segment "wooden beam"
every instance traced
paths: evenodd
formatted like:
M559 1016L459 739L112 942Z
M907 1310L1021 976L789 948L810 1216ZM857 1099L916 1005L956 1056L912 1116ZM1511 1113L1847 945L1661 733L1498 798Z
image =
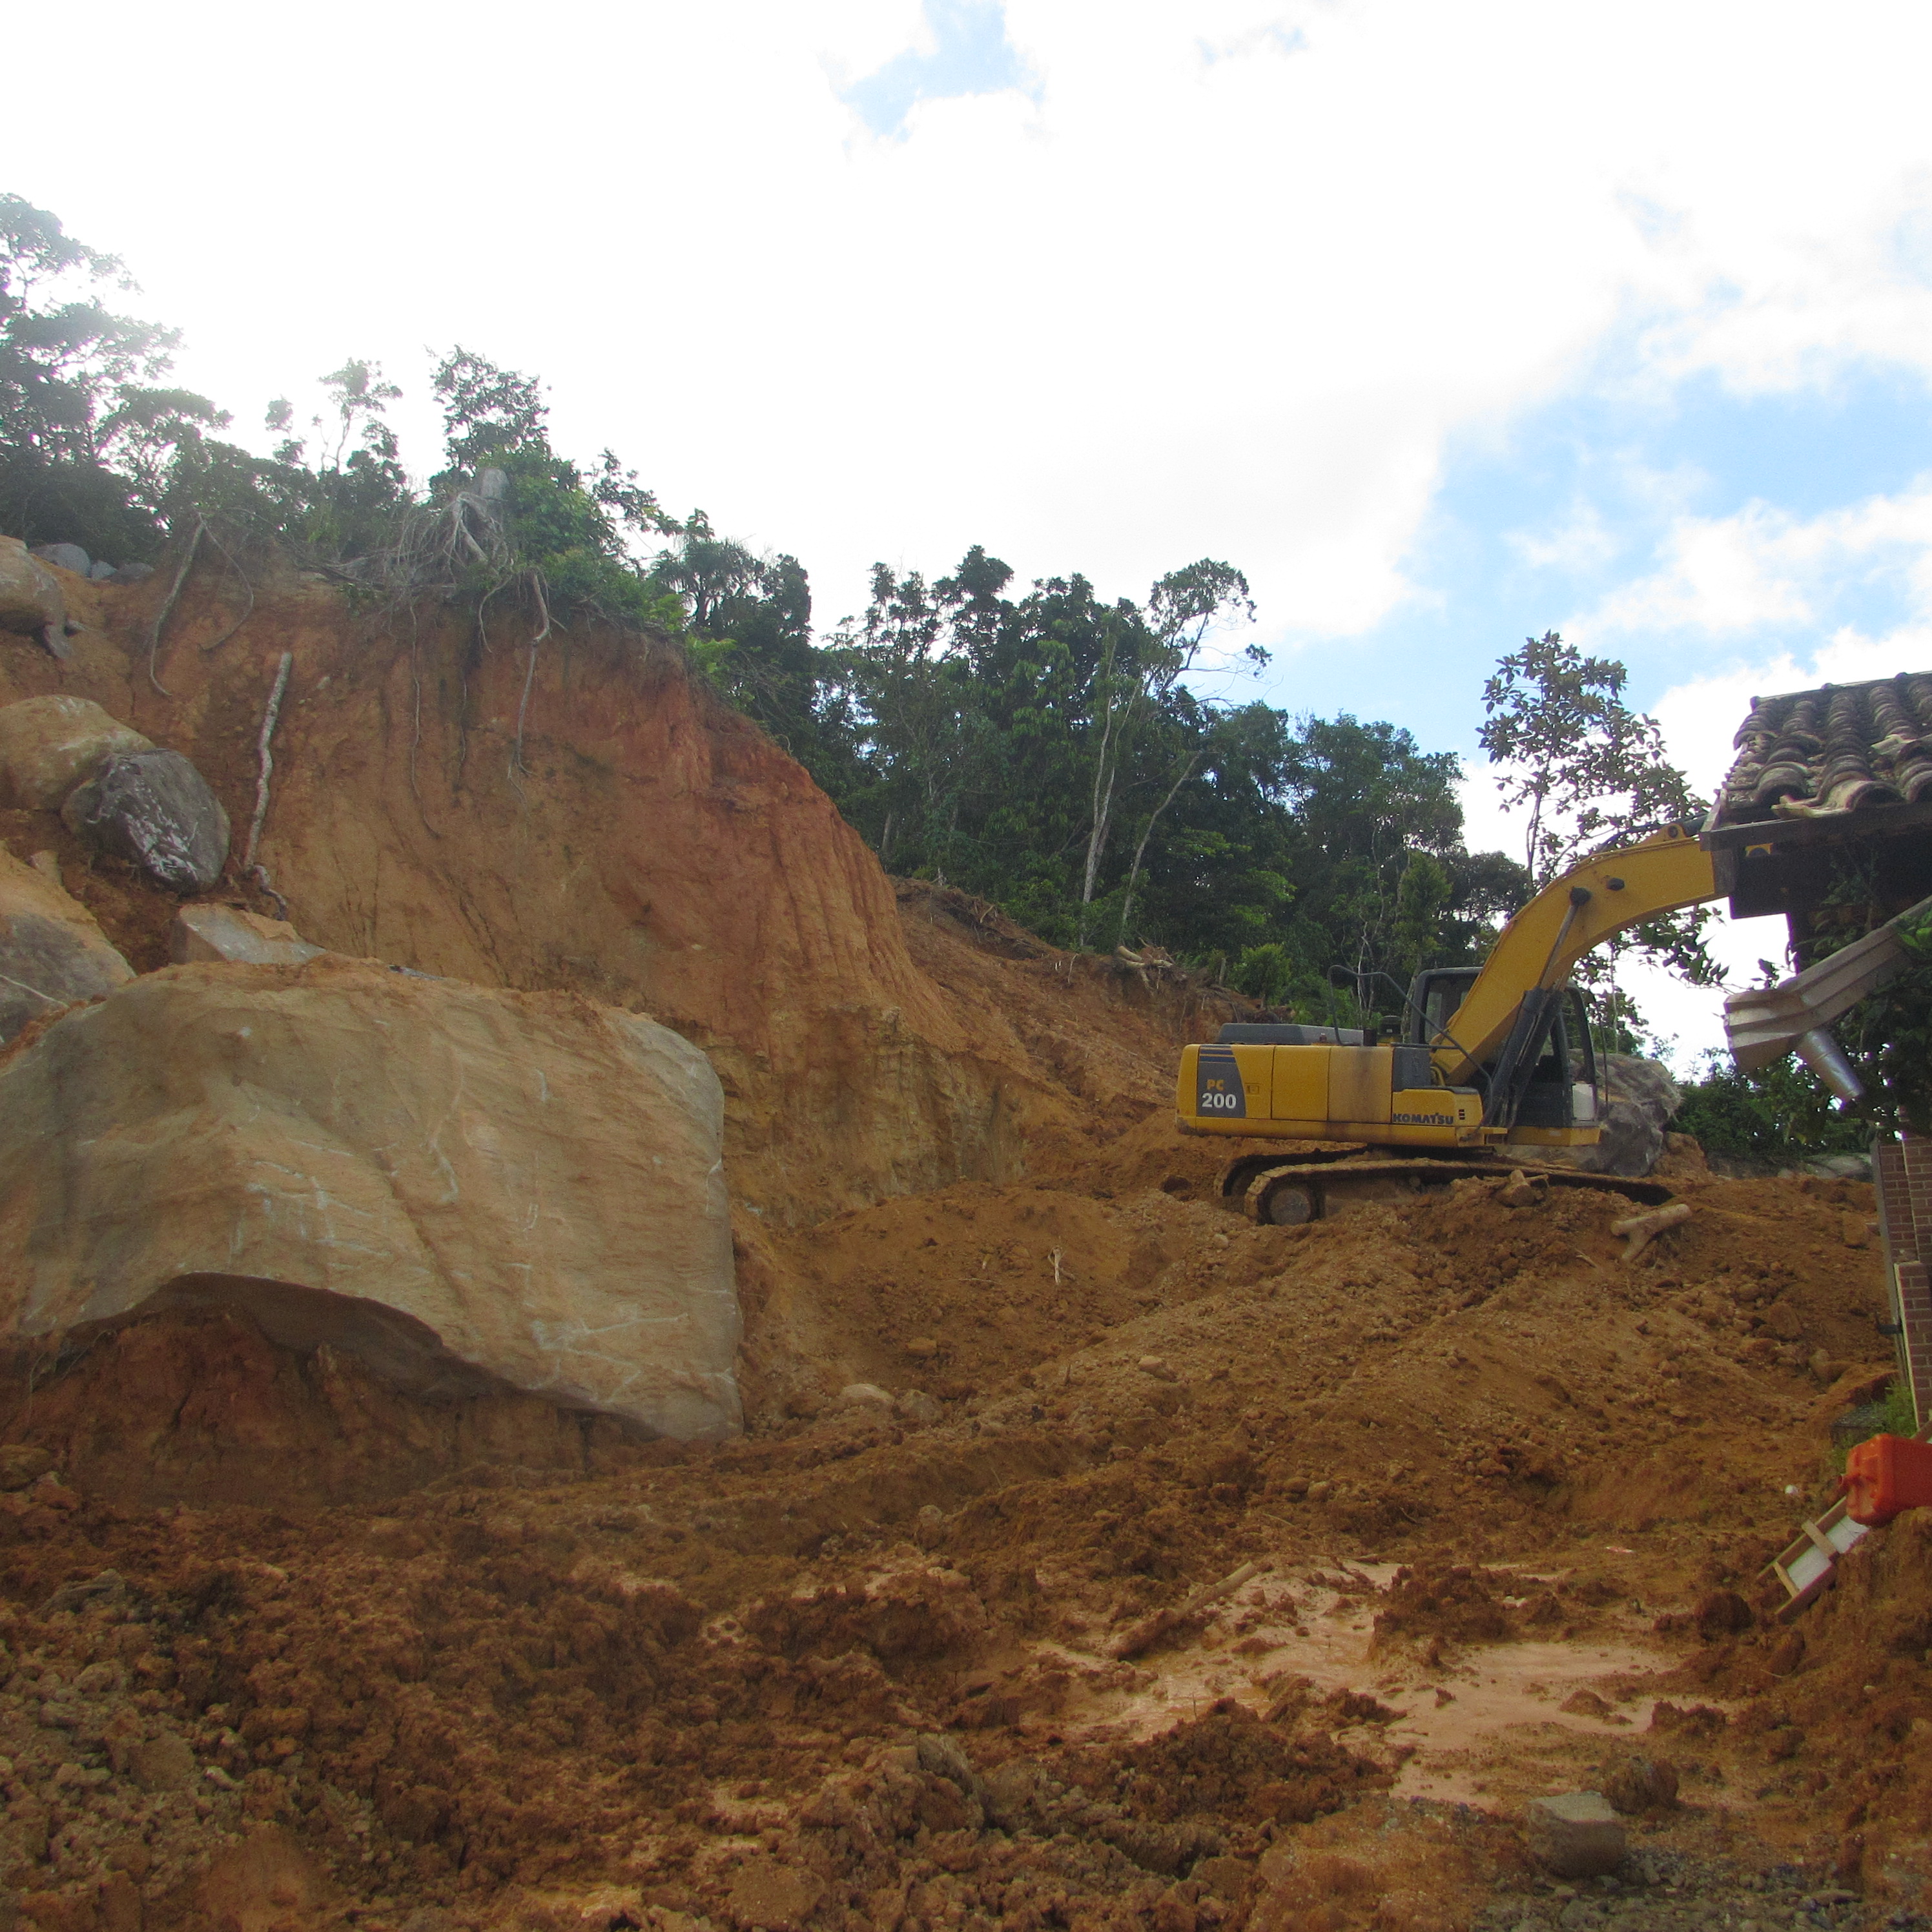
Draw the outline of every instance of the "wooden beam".
M1932 800L1858 810L1838 812L1817 817L1783 818L1720 824L1701 835L1700 843L1713 853L1754 846L1798 846L1881 838L1932 828Z

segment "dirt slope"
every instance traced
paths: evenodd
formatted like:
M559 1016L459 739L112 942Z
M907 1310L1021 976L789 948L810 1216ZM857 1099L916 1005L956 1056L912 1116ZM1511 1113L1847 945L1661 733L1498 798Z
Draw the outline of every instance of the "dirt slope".
M1218 1204L1215 1177L1229 1150L1172 1130L1173 1041L1220 1016L1186 983L1043 949L958 896L914 886L896 896L800 775L668 660L590 638L538 663L525 732L525 771L508 770L526 659L458 637L356 628L314 586L274 586L233 640L213 584L193 587L146 688L141 599L77 590L102 628L66 686L204 764L238 824L251 809L258 710L282 649L298 659L265 851L310 936L496 983L577 986L648 1008L712 1048L734 1090L732 1156L750 1433L698 1450L641 1440L523 1398L411 1401L326 1352L278 1348L231 1313L166 1316L80 1354L11 1364L0 1386L0 1875L26 1924L509 1932L511 1928L1295 1928L1295 1932L1912 1924L1926 1868L1923 1727L1932 1723L1922 1526L1906 1520L1860 1550L1837 1594L1793 1634L1758 1599L1763 1561L1829 1486L1829 1419L1882 1370L1869 1190L1848 1183L1731 1181L1675 1165L1691 1219L1627 1262L1614 1204L1574 1194L1506 1206L1486 1184L1460 1184L1302 1231L1256 1228ZM1610 1887L1572 1896L1540 1880L1516 1823L1524 1798L1582 1785L1676 1800L1632 1812L1632 1856ZM58 852L139 964L154 964L164 908L107 868L89 872L44 816L0 822L10 850ZM23 651L0 655L12 692L60 680Z
M304 936L332 949L491 986L572 990L650 1014L706 1048L726 1085L734 1196L778 1224L959 1178L1007 1178L1076 1126L1064 1077L1078 1042L1044 1060L986 994L962 1002L922 969L896 914L892 889L869 853L796 763L691 677L676 646L596 628L560 633L531 662L514 610L418 621L351 606L338 590L279 567L259 584L242 629L236 584L213 568L191 577L150 664L148 643L170 573L130 588L66 581L70 609L88 624L64 667L26 639L0 639L0 702L57 691L87 698L198 765L237 828L226 894L273 909L239 869L258 793L257 739L284 652L293 664L272 746L275 769L260 855ZM52 812L0 811L0 836L19 856L46 849L138 970L164 964L171 902L109 861L92 863Z
M1796 1860L1812 1890L1850 1874L1888 1910L1923 1868L1910 1745L1927 1691L1921 1558L1882 1554L1796 1654L1745 1601L1762 1558L1819 1490L1825 1422L1841 1399L1792 1363L1869 1349L1873 1257L1844 1243L1866 1204L1849 1184L1691 1183L1694 1220L1632 1266L1606 1229L1616 1207L1574 1197L1511 1210L1470 1184L1306 1231L1262 1230L1161 1186L962 1186L842 1216L770 1248L791 1308L792 1370L742 1444L716 1452L587 1442L549 1469L494 1459L370 1507L134 1508L70 1452L68 1484L18 1492L0 1517L0 1592L17 1672L0 1699L0 1746L52 1863L19 1876L82 1894L118 1864L154 1925L194 1923L211 1828L264 1844L320 1901L301 1924L1467 1924L1498 1886L1534 1904L1510 1819L1536 1790L1598 1783L1631 1750L1665 1758L1682 1802L1639 1831L1636 1868L1724 1900ZM232 1337L153 1325L179 1384L288 1424L314 1394L315 1365L272 1361L251 1372ZM62 1418L140 1420L146 1380L110 1358L73 1366L14 1432L63 1448ZM136 1751L179 1736L202 1802L140 1790ZM1881 1651L1883 1702L1847 1724L1838 1700ZM1259 1564L1230 1594L1161 1628L1158 1614ZM844 1378L869 1372L900 1399L841 1400ZM1846 1660L1845 1605L1882 1599ZM1307 1886L1328 1886L1327 1918L1298 1918Z

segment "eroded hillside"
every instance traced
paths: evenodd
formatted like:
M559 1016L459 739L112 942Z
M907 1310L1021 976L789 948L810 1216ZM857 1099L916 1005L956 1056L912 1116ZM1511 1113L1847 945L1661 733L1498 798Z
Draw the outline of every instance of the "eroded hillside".
M511 610L440 620L355 606L329 585L284 570L260 586L240 630L237 588L217 569L193 576L149 651L169 579L122 587L61 575L80 630L64 665L23 638L0 647L0 701L58 692L92 699L158 744L186 754L212 784L237 832L226 895L272 912L260 881L238 877L259 794L258 742L285 652L292 669L272 740L274 771L258 857L304 935L330 950L488 986L573 991L649 1013L704 1048L725 1084L734 1196L778 1224L958 1178L1006 1178L1079 1125L1076 1101L1128 1076L1101 1064L1118 1049L1074 1021L1028 1042L994 994L940 986L916 962L884 874L798 765L691 677L676 646L600 628L560 631L530 657L528 626ZM88 854L52 810L0 812L10 849L52 851L66 879L138 970L164 965L175 900ZM1185 1000L1168 1003L1167 1039L1193 1016ZM1154 1099L1136 1075L1134 1103Z
M70 689L194 758L239 826L254 812L257 733L283 651L294 658L261 855L301 930L333 949L495 986L567 988L650 1012L705 1046L725 1078L747 1432L730 1444L681 1446L507 1390L426 1400L332 1350L278 1343L230 1310L177 1309L10 1366L0 1469L0 1844L19 1914L43 1928L1506 1928L1913 1923L1921 1902L1932 1600L1916 1518L1868 1539L1833 1599L1787 1629L1757 1575L1828 1486L1829 1420L1884 1372L1869 1189L1852 1181L1721 1180L1680 1146L1668 1177L1692 1216L1631 1259L1610 1226L1627 1204L1575 1192L1509 1202L1482 1180L1297 1230L1254 1226L1218 1202L1219 1146L1175 1136L1167 1110L1173 1046L1223 1010L1181 976L1057 953L943 889L892 886L790 760L694 686L675 657L602 634L545 644L514 757L527 634L399 628L296 580L270 586L239 633L217 582L192 585L147 673L154 587L80 588L74 665L0 646L0 697ZM1528 1862L1522 1802L1578 1786L1621 1793L1632 1852L1610 1882L1559 1887ZM158 968L173 904L84 854L48 812L0 818L17 857L45 850L139 969Z

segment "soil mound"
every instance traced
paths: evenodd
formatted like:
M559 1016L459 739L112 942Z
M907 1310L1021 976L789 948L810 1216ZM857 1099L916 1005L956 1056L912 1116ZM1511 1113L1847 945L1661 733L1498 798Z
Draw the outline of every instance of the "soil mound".
M1700 1600L1743 1591L1820 1478L1832 1405L1794 1352L1852 1346L1876 1270L1840 1238L1855 1184L1709 1181L1691 1219L1628 1265L1607 1227L1622 1204L1574 1196L1517 1210L1478 1190L1292 1231L1259 1228L1156 1186L1118 1193L980 1185L835 1217L811 1262L773 1236L752 1348L776 1358L775 1305L820 1349L753 1398L751 1436L725 1448L576 1438L539 1465L474 1413L394 1408L352 1436L346 1405L305 1408L314 1433L269 1451L367 1468L380 1442L412 1442L428 1483L371 1505L154 1508L122 1485L152 1441L183 1472L266 1372L237 1364L169 1438L162 1414L217 1351L134 1372L99 1352L8 1393L9 1435L73 1457L0 1497L0 1632L17 1670L0 1702L0 1745L52 1850L14 1882L81 1892L118 1868L161 1916L192 1897L211 1835L276 1828L316 1886L382 1925L430 1909L476 1928L592 1923L872 1925L977 1915L998 1923L1286 1924L1318 1882L1333 1894L1329 1926L1456 1926L1522 1868L1513 1817L1524 1797L1613 1772L1606 1744L1643 1735L1683 1783L1678 1807L1643 1815L1671 1869L1736 1886L1740 1846L1810 1859L1822 1885L1862 1832L1874 1898L1918 1801L1908 1755L1923 1666L1916 1529L1901 1535L1855 1657L1775 1678L1779 1633L1697 1634ZM1790 1808L1766 1784L1837 1764L1831 1706L1878 1648L1900 1687L1857 1708L1886 1726L1894 1780L1857 1784L1861 1822ZM880 1333L869 1254L894 1240L922 1322L952 1338L936 1357ZM1068 1251L1118 1244L1074 1333L1052 1286L1046 1233ZM173 1737L193 1756L203 1810L142 1789L134 1766ZM1006 1283L991 1324L932 1316L938 1299L979 1278ZM1180 1612L1152 1650L1116 1661L1119 1636L1160 1610ZM1849 1629L1859 1558L1810 1641ZM1797 1339L1755 1348L1766 1310L1799 1310ZM840 1395L862 1370L883 1376L891 1405ZM1014 1242L980 1274L981 1229ZM312 1383L315 1364L279 1357L272 1372ZM117 1346L160 1349L163 1331L136 1327ZM1766 1777L1786 1727L1808 1741Z

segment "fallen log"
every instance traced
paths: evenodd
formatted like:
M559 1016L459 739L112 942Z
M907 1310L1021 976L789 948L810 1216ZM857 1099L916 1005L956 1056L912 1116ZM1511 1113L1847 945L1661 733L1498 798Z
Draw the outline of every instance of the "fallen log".
M1128 1660L1144 1653L1165 1637L1177 1630L1203 1610L1236 1590L1262 1570L1263 1564L1250 1561L1214 1584L1204 1586L1190 1594L1179 1605L1158 1610L1131 1626L1108 1646L1108 1654L1116 1660Z
M1626 1217L1612 1223L1610 1232L1627 1238L1624 1260L1633 1261L1651 1242L1668 1229L1690 1219L1692 1210L1688 1202L1675 1202L1645 1213Z

